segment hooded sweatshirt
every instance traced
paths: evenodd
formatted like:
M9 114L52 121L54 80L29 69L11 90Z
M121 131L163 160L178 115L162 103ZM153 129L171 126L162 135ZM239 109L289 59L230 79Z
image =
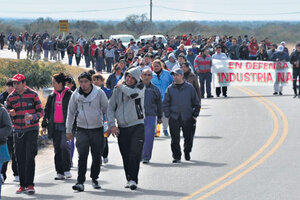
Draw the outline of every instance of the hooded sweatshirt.
M140 80L141 73L140 68L136 67L129 70L125 73L125 81L128 74L129 74L135 78L136 84L132 86L128 86L125 84L121 85L119 88L115 88L111 97L109 101L108 112L107 117L108 115L108 124L109 128L116 126L115 122L115 118L119 127L125 128L144 123L144 100L145 88L143 84Z
M169 62L171 61L167 60L165 63L167 67L169 70L169 71L173 71L172 70L175 65L177 65L178 61L177 63L176 58L174 54L172 52L170 55L169 53L168 60L171 56L172 57L173 57L175 61L173 62Z
M5 144L7 140L7 136L11 135L12 133L12 123L10 117L8 113L2 105L0 105L0 145Z
M106 95L103 90L95 86L94 85L91 92L87 97L80 93L80 87L75 90L71 97L69 104L67 117L66 124L66 133L71 133L72 131L74 120L77 113L77 127L87 129L92 129L99 128L103 126L103 114L106 114L107 112L108 101Z

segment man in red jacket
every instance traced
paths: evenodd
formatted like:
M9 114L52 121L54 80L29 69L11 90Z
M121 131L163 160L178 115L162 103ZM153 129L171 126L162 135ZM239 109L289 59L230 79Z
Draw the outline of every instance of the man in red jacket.
M79 66L80 61L83 54L83 49L81 45L80 45L78 41L77 40L75 47L74 45L73 51L75 55L76 61L77 66Z

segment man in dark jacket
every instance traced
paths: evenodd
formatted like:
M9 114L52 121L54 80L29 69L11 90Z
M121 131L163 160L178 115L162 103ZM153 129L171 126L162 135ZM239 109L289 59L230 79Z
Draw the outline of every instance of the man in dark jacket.
M142 157L143 163L144 164L150 163L149 162L151 158L153 146L154 136L156 121L156 119L158 124L162 123L162 108L161 95L159 90L156 86L151 83L152 77L152 73L151 69L144 69L142 72L142 79L143 83L146 87L145 94L144 106L145 112L145 116L146 116L144 121L145 131L145 138Z
M194 133L192 128L199 114L200 110L200 106L198 97L194 87L190 84L184 81L184 74L181 68L176 68L172 73L174 79L174 83L169 86L165 94L165 97L163 103L163 111L166 117L169 118L169 122L171 138L171 148L173 155L173 163L181 163L180 133L181 128L183 132L184 142L184 148L185 158L188 162L191 158L190 153L192 149Z
M297 78L299 78L300 80L300 43L297 43L296 46L296 50L293 52L292 53L290 57L290 62L293 66L293 82L294 98L296 98L297 96ZM299 99L300 97L300 88L299 91L298 96Z

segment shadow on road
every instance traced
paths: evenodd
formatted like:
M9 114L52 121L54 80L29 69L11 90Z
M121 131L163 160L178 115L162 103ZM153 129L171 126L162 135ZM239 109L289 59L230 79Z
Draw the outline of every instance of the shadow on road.
M176 192L172 191L156 190L151 190L140 188L134 191L132 191L129 189L126 191L118 190L114 190L108 189L102 188L104 189L99 190L99 192L96 192L92 191L87 193L100 196L113 196L123 198L135 198L140 195L162 196L167 196L171 198L172 197L186 196L188 194L184 193Z
M179 168L183 167L183 168L195 166L200 166L217 167L223 167L227 165L226 163L218 163L208 162L193 160L189 161L180 163L182 164L165 163L152 163L146 164L152 167L181 167Z
M194 136L194 139L221 139L224 137L216 136Z
M29 196L27 197L33 197L29 199L43 199L47 200L60 199L58 200L71 199L75 197L63 195L58 195L48 194L50 195L36 193L35 195ZM17 200L22 199L28 199L30 198L14 197L10 197L2 196L2 199L5 200L14 200L19 199ZM25 193L24 195L26 195Z

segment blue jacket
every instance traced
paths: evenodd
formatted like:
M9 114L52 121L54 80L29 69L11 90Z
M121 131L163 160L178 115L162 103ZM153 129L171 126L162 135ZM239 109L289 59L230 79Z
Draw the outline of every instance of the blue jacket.
M165 96L163 103L163 111L166 117L168 118L172 118L176 120L180 117L184 121L190 120L193 117L198 117L200 110L201 107L199 101L196 91L192 85L186 82L184 82L181 86L174 83L168 87Z
M173 82L173 78L170 73L170 72L166 70L162 70L162 71L159 76L154 72L152 74L152 83L159 89L161 96L162 101L164 100L164 96L167 89L169 85Z
M161 95L159 90L156 86L151 83L149 84L151 85L146 86L144 102L145 115L148 116L157 116L159 120L160 119L162 118L162 106Z
M289 55L285 52L276 52L272 55L271 59L272 61L276 61L278 57L279 61L281 61L285 60L287 62L290 60Z

